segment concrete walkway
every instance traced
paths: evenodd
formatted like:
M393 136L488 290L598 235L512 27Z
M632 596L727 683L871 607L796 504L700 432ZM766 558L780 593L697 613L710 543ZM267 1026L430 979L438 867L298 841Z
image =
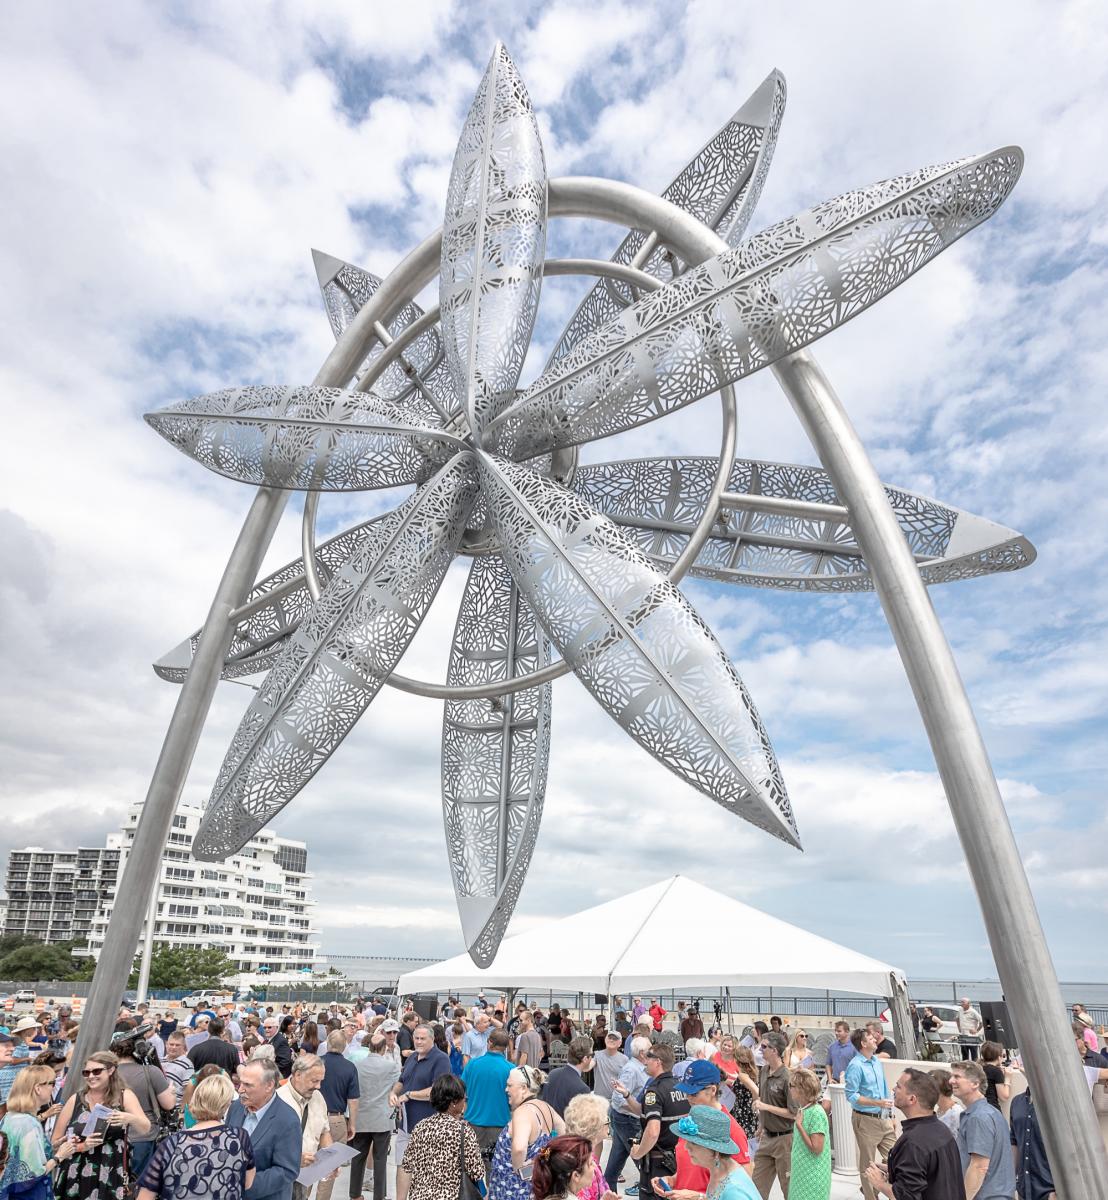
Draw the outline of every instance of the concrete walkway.
M860 1183L857 1174L847 1175L833 1173L830 1195L830 1200L857 1200L861 1196ZM349 1200L349 1169L344 1167L335 1182L331 1200ZM390 1149L386 1195L391 1200L395 1200L395 1163ZM364 1195L372 1198L372 1177L368 1170L363 1188ZM775 1183L768 1200L782 1200L782 1193ZM629 1185L633 1181L629 1169L624 1172ZM607 1143L602 1162L606 1161ZM620 1195L626 1189L621 1184Z

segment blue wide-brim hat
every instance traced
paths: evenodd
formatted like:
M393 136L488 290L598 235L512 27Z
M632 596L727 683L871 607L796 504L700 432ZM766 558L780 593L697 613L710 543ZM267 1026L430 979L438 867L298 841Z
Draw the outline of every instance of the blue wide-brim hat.
M730 1116L722 1110L704 1105L696 1105L691 1108L689 1114L681 1118L674 1127L674 1132L683 1140L697 1144L721 1154L734 1155L739 1152L739 1147L730 1134Z

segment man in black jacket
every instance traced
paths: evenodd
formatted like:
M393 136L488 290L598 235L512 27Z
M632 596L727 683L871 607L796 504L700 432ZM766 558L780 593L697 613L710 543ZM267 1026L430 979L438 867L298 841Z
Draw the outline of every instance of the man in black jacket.
M209 1038L195 1046L189 1056L197 1073L203 1066L214 1063L235 1080L239 1064L239 1054L234 1045L224 1039L225 1023L218 1017L211 1020L208 1028Z
M292 1051L284 1034L278 1032L278 1018L272 1015L268 1015L263 1026L265 1039L273 1048L276 1065L282 1080L287 1079L291 1072L293 1057Z
M957 1140L935 1115L940 1085L926 1072L909 1067L900 1075L894 1090L894 1102L904 1117L901 1136L892 1147L885 1164L872 1163L867 1169L866 1178L876 1194L896 1200L964 1200L965 1191Z

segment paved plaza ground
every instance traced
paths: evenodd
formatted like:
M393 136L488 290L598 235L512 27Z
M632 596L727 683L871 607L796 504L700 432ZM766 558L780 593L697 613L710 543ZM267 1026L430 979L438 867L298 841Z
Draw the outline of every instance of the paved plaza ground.
M830 1195L831 1200L854 1200L861 1195L858 1176L854 1174L849 1175L833 1173ZM332 1200L345 1200L349 1195L349 1170L345 1168L340 1171L332 1195ZM390 1151L389 1166L389 1183L385 1194L390 1200L395 1200L395 1163ZM372 1179L368 1172L364 1187L364 1194L372 1197ZM771 1193L771 1200L782 1200L782 1194L776 1183ZM629 1186L633 1180L629 1170L624 1173ZM602 1162L606 1161L607 1148L611 1143L607 1143ZM624 1185L620 1186L620 1193L624 1193Z

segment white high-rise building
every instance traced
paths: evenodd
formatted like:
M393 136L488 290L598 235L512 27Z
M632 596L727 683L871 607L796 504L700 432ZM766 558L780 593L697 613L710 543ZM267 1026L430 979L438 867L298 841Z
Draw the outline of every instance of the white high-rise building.
M85 942L98 908L105 899L114 894L119 864L119 850L91 847L50 851L37 846L10 852L6 878L8 896L2 929L6 936L18 935L32 937L47 943Z
M269 973L296 971L312 967L320 957L319 934L312 921L315 902L311 899L306 844L262 830L239 853L220 863L198 862L188 851L200 825L203 809L181 805L176 812L159 874L155 943L221 949L242 973L266 969ZM120 851L119 876L121 880L141 809L137 804L131 811L121 833L109 835L108 846ZM113 897L100 905L88 938L90 951L97 957L103 944L114 901Z

